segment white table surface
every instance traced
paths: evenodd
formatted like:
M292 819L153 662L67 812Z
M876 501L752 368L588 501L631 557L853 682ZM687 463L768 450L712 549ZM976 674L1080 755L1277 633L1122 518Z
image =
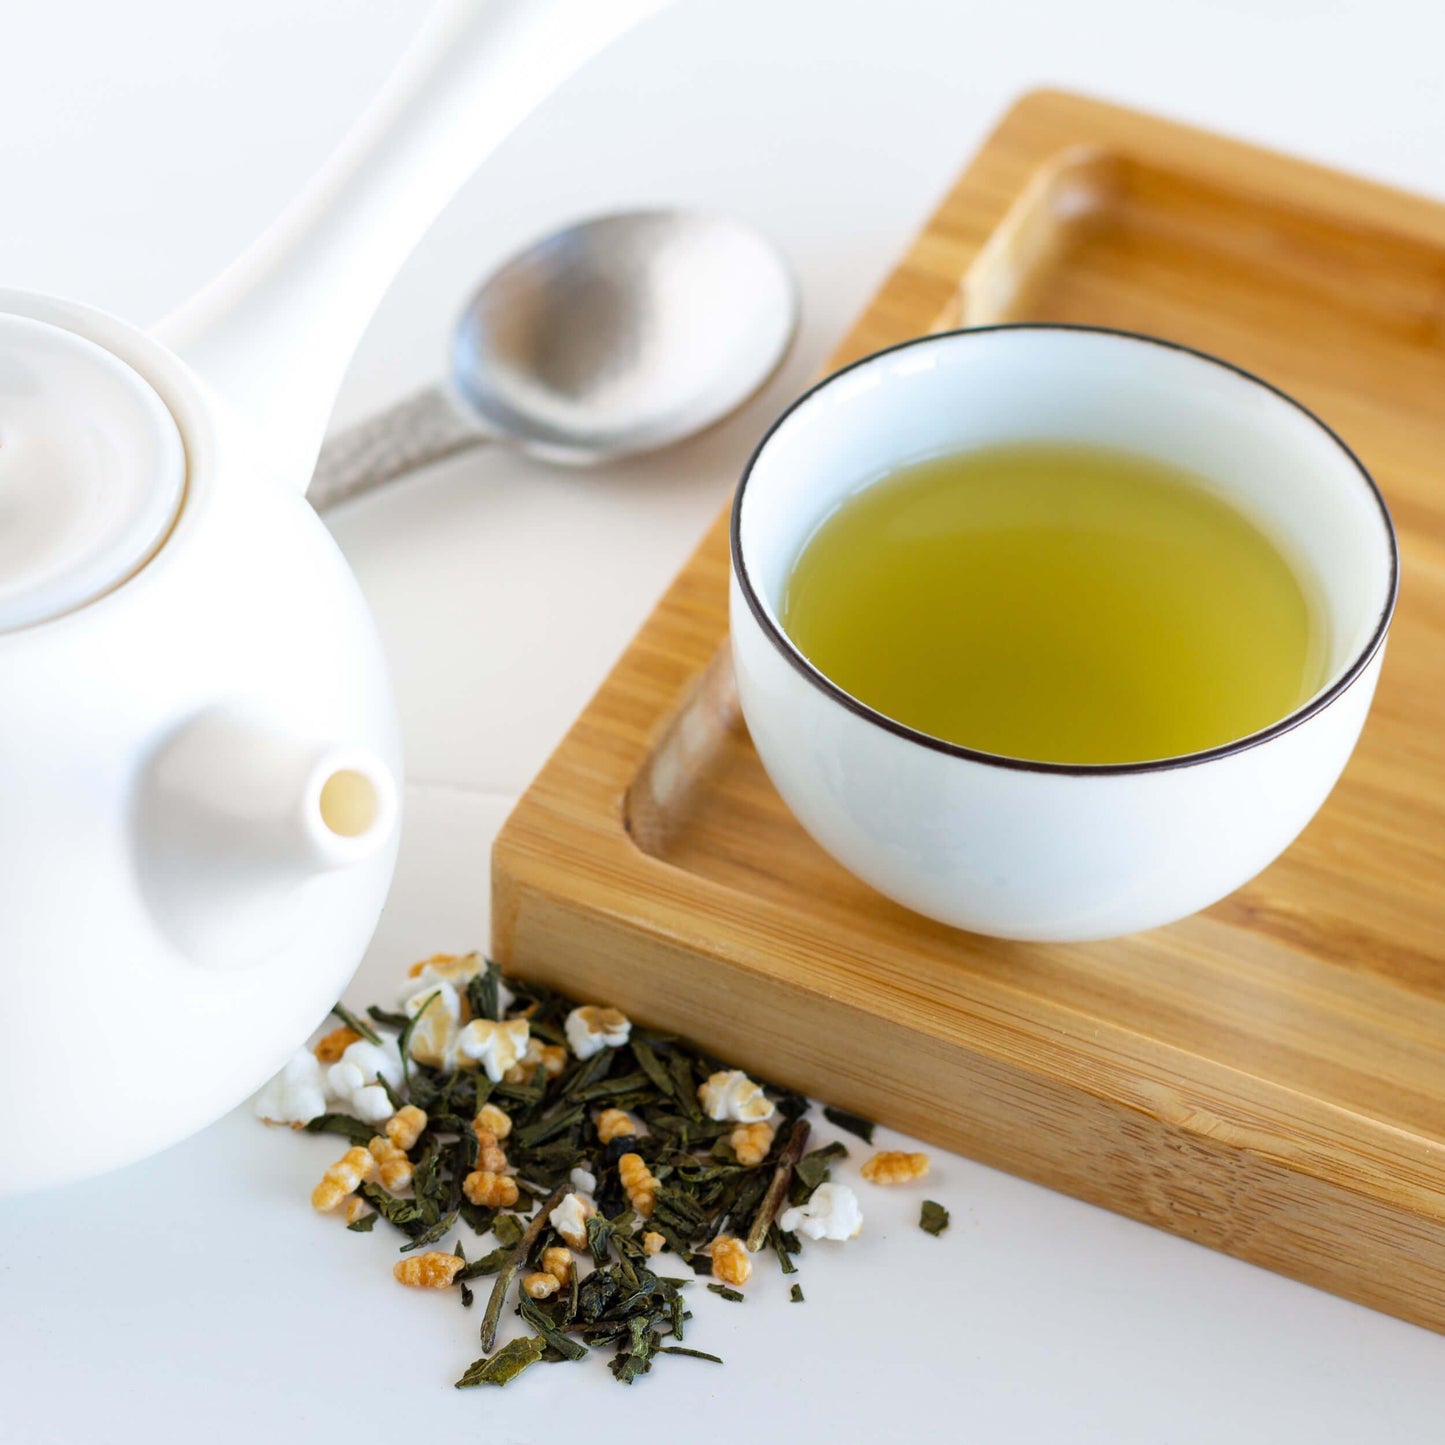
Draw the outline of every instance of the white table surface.
M486 850L503 817L719 506L760 427L814 370L996 115L1018 91L1050 82L1132 102L1445 196L1445 24L1428 0L1090 0L1007 0L684 0L613 48L533 118L465 189L402 274L361 347L337 410L345 422L435 374L456 303L493 262L532 234L584 212L652 201L726 208L765 228L790 254L804 285L806 326L787 373L739 418L691 447L591 474L557 472L500 450L469 456L334 517L334 526L376 609L399 689L409 752L405 842L395 892L352 996L376 998L412 956L487 939ZM868 1191L864 1238L807 1252L804 1307L763 1267L741 1308L702 1293L691 1343L727 1355L726 1370L677 1359L626 1391L597 1364L536 1372L509 1390L454 1392L448 1384L472 1356L476 1318L444 1299L398 1290L384 1233L355 1237L305 1203L330 1144L266 1130L241 1111L159 1158L95 1182L0 1205L0 1442L28 1445L202 1439L208 1444L357 1440L632 1441L660 1432L705 1442L888 1439L1036 1442L1377 1442L1441 1440L1445 1343L1430 1334L962 1160L937 1154L928 1193L952 1206L954 1228L938 1242L914 1228L917 1196ZM411 31L417 7L399 0L253 0L223 5L165 0L10 0L0 7L0 283L69 294L141 321L156 318L235 252L292 193L360 108Z

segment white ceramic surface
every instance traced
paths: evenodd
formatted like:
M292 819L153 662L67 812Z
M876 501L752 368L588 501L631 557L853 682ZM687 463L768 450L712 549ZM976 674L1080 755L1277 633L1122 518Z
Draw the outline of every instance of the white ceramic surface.
M1011 938L1061 942L1109 937L1174 921L1226 895L1276 858L1318 809L1348 760L1373 694L1395 596L1398 565L1393 531L1380 495L1352 453L1312 415L1256 378L1180 347L1113 332L1050 326L1009 326L954 333L907 344L849 367L791 407L759 447L739 489L733 524L732 645L741 704L760 757L778 790L813 837L853 872L905 906L961 928ZM1297 712L1256 736L1208 752L1158 763L1082 767L1018 762L952 746L884 718L825 679L788 640L778 619L790 566L820 521L848 496L900 465L937 454L1020 440L1076 441L1120 448L1185 467L1275 539L1313 589L1327 641L1326 683Z
M0 292L0 871L6 987L21 1004L0 1060L0 1095L44 1097L47 1109L18 1112L0 1160L0 1196L109 1169L159 1149L225 1113L280 1065L350 978L380 916L396 854L401 745L385 662L362 594L304 495L341 372L390 277L456 187L551 88L662 0L444 0L375 103L298 202L239 261L160 329L166 344L92 309L19 291ZM54 1110L89 1120L87 1139L54 1127ZM21 1029L28 1014L70 1026Z
M144 376L176 423L186 455L186 500L174 529L150 563L95 601L47 621L0 634L0 796L4 796L0 884L14 1037L0 1055L0 1086L16 1097L30 1092L93 1122L84 1139L54 1129L49 1110L19 1111L12 1126L17 1145L0 1163L0 1195L114 1167L184 1137L242 1098L279 1062L346 982L374 929L395 861L400 739L383 656L359 587L292 479L257 460L249 437L207 399L183 363L137 331L73 305L0 291L0 309L86 336ZM334 841L349 854L340 868L299 840L333 833L288 756L292 751L339 768L361 757L380 801L362 836ZM245 715L244 739L195 736L216 709ZM29 1012L67 1023L59 1030L20 1027ZM175 765L191 742L192 767Z
M1144 0L1021 0L989 10L937 0L851 0L683 0L590 64L493 155L407 262L361 345L337 406L342 425L431 380L466 288L529 238L589 212L640 204L714 205L766 229L794 260L805 292L804 331L784 376L737 419L669 454L612 465L584 480L503 448L474 453L329 518L380 625L407 737L406 819L395 885L349 1003L382 998L413 955L486 939L485 859L494 831L718 511L764 427L818 369L943 189L1013 94L1045 80L1117 97L1445 196L1445 108L1438 103L1445 12L1414 0L1181 0L1166 9ZM1439 1438L1445 1341L1422 1330L938 1150L926 1192L953 1208L954 1227L939 1241L916 1229L916 1192L876 1190L861 1239L804 1257L805 1305L788 1304L784 1278L760 1268L741 1307L699 1291L690 1342L725 1356L725 1368L676 1359L625 1390L602 1363L551 1367L502 1391L453 1391L476 1337L475 1310L394 1285L387 1242L311 1215L304 1198L336 1151L324 1140L260 1128L244 1107L181 1145L109 1178L0 1202L0 1439L7 1445L140 1445L190 1435L214 1445L303 1445L334 1434L343 1381L386 1376L366 1397L357 1436L535 1445L582 1421L590 1445L630 1445L677 1417L699 1445L907 1439L932 1445L1428 1445ZM192 0L69 1L17 8L5 29L7 54L24 54L0 87L0 166L10 224L0 227L0 277L137 317L160 316L220 265L302 184L390 68L416 26L416 0L259 0L201 7ZM359 1339L369 1323L395 1344Z
M179 510L185 483L185 456L176 423L153 388L118 356L72 331L23 315L0 314L0 587L0 633L35 624L85 605L134 573L159 547Z

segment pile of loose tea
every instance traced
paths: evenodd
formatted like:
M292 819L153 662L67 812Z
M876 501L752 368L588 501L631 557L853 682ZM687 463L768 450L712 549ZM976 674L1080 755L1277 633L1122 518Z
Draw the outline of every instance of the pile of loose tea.
M691 1314L682 1291L701 1275L720 1297L739 1303L758 1256L795 1275L803 1239L850 1239L862 1228L862 1214L852 1188L830 1180L831 1165L849 1152L841 1142L810 1150L806 1097L760 1082L678 1038L636 1027L616 1009L577 1004L543 985L508 979L480 955L440 955L413 966L398 1011L372 1006L363 1020L337 1005L338 1027L295 1056L255 1101L262 1118L349 1141L311 1196L316 1210L339 1213L353 1232L372 1232L379 1223L403 1239L393 1275L406 1286L452 1291L469 1310L481 1294L480 1356L455 1383L504 1385L536 1362L580 1361L593 1350L609 1350L613 1376L629 1385L665 1354L722 1362L684 1343ZM927 1155L885 1150L863 1165L864 1179L886 1185L908 1184L927 1173ZM825 1107L828 1120L871 1145L874 1125L856 1115ZM496 1348L499 1325L510 1304L528 1332ZM948 1226L947 1210L926 1200L919 1225L935 1236ZM460 1227L496 1241L488 1252L468 1260Z

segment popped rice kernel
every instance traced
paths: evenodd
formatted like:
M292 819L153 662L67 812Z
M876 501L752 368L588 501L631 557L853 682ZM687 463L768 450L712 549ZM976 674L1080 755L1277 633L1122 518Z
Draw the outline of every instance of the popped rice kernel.
M664 1236L656 1231L649 1230L642 1233L642 1244L645 1253L650 1256L655 1255L663 1249L666 1242Z
M343 1212L343 1217L348 1225L355 1223L373 1211L366 1201L358 1195L352 1194L347 1198Z
M549 1078L557 1078L564 1072L567 1064L567 1050L559 1045L545 1045L534 1038L529 1040L525 1054L507 1070L503 1078L504 1083L526 1086L530 1085L538 1069L542 1068Z
M385 1124L385 1132L388 1139L401 1150L408 1151L413 1148L429 1121L425 1111L414 1105L406 1104Z
M730 1133L729 1142L741 1164L751 1167L760 1164L767 1156L773 1144L775 1133L773 1126L767 1122L739 1123Z
M348 1196L354 1194L360 1183L370 1178L377 1169L376 1161L368 1150L359 1146L354 1146L346 1151L342 1158L327 1169L322 1180L313 1191L311 1201L314 1208L320 1212L331 1212Z
M351 1044L361 1039L362 1035L348 1026L340 1026L327 1033L313 1046L313 1052L320 1063L324 1065L330 1065L339 1061L346 1049Z
M631 1022L625 1014L614 1008L585 1004L574 1009L568 1014L564 1025L566 1037L574 1055L580 1060L589 1059L606 1048L615 1048L625 1046L630 1038Z
M573 1192L567 1194L551 1212L548 1218L552 1227L573 1250L581 1250L587 1247L586 1221L597 1213L596 1206L591 1200L580 1194Z
M616 1138L635 1135L637 1131L635 1122L626 1111L616 1108L607 1108L597 1117L596 1126L599 1140L604 1146Z
M930 1162L928 1154L922 1152L880 1151L864 1163L861 1168L862 1177L869 1182L881 1185L896 1185L910 1182L923 1177L928 1173Z
M412 1256L397 1261L393 1269L394 1278L404 1285L417 1288L442 1289L450 1287L456 1275L464 1267L464 1261L456 1255L438 1251L429 1251L419 1256Z
M328 1096L364 1121L379 1127L395 1113L395 1107L387 1086L394 1090L402 1085L404 1073L397 1042L393 1037L376 1044L361 1038L349 1044L338 1061L326 1068L325 1077Z
M642 1218L650 1218L653 1212L658 1182L641 1156L635 1153L622 1154L618 1161L618 1169L620 1181L632 1207Z
M513 1125L510 1115L497 1105L486 1102L478 1112L473 1122L474 1130L479 1131L485 1129L490 1130L498 1142L503 1141L510 1135Z
M520 1018L502 1021L472 1019L456 1036L456 1049L459 1065L468 1068L480 1066L494 1084L503 1082L511 1069L525 1057L530 1047L528 1019Z
M256 1115L268 1124L286 1124L298 1128L326 1111L327 1105L322 1067L310 1049L300 1048L294 1052L281 1069L254 1097L253 1108Z
M555 1278L559 1284L565 1286L570 1282L574 1266L574 1258L570 1249L562 1246L549 1246L543 1250L540 1261L542 1269Z
M414 1171L413 1166L405 1151L392 1142L389 1138L378 1135L369 1141L368 1149L377 1164L379 1181L384 1189L394 1194L410 1186Z
M777 1221L780 1231L798 1233L809 1239L843 1241L856 1237L862 1229L863 1215L853 1190L845 1184L826 1182L817 1186L805 1204L788 1208L779 1215Z
M413 963L407 970L407 978L418 979L426 976L424 981L443 980L455 985L467 983L480 970L482 963L480 955L474 952L465 955L455 955L439 953Z
M538 1271L527 1275L522 1279L522 1289L531 1298L535 1300L546 1299L557 1293L562 1283L551 1273Z
M516 1182L509 1176L486 1170L475 1170L468 1174L463 1183L463 1190L468 1200L479 1207L500 1208L515 1205L519 1197L519 1191Z
M404 1001L403 1010L408 1017L417 1019L409 1038L409 1052L412 1059L427 1066L448 1069L454 1066L457 1030L461 1014L461 999L450 983L442 980L433 987L422 988Z
M478 1141L479 1149L476 1168L480 1171L501 1174L507 1170L508 1166L507 1156L501 1147L495 1134L491 1129L474 1125L474 1132Z
M736 1287L746 1283L752 1273L752 1265L744 1241L733 1236L719 1235L712 1242L710 1249L714 1276L725 1284Z
M770 1119L775 1112L775 1105L766 1096L759 1085L740 1070L726 1070L713 1073L698 1089L698 1098L707 1116L715 1121L754 1122Z

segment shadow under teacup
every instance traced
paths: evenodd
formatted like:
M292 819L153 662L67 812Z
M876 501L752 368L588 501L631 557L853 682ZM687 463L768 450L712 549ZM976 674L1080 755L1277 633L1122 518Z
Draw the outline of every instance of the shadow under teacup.
M1017 939L1071 941L1114 936L1174 921L1223 897L1276 858L1317 811L1345 766L1371 703L1396 598L1399 556L1388 509L1368 473L1340 439L1307 409L1247 371L1170 342L1097 328L1026 324L973 329L919 339L871 356L826 379L796 402L767 433L743 473L732 517L731 643L741 704L756 749L777 790L815 840L865 882L920 913L973 931ZM785 590L799 552L822 520L859 488L910 463L938 455L1019 442L1061 442L1118 448L1192 471L1283 547L1315 588L1326 639L1325 682L1302 705L1262 730L1207 751L1137 763L1073 765L1001 757L943 741L888 718L836 686L795 648L780 622Z

